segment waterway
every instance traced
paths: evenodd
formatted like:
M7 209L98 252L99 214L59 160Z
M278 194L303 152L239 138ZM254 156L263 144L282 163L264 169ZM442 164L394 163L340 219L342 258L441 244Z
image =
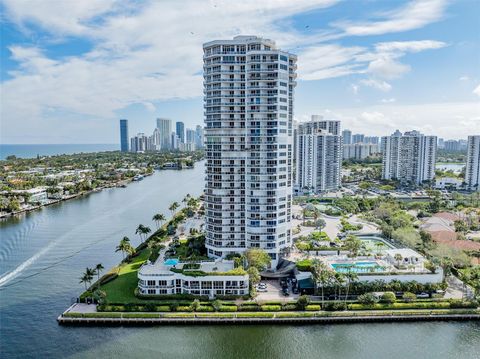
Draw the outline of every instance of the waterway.
M419 358L480 358L480 324L472 322L458 323L406 323L298 326L293 325L269 326L209 326L133 327L65 327L57 325L56 318L82 290L79 278L86 267L101 263L107 268L117 263L122 256L113 249L125 234L136 244L135 228L140 223L154 227L151 217L158 212L168 215L168 205L174 201L180 201L186 194L199 195L203 190L204 163L197 163L195 169L179 171L162 171L124 188L111 189L25 214L21 219L10 218L0 222L0 358L268 358Z

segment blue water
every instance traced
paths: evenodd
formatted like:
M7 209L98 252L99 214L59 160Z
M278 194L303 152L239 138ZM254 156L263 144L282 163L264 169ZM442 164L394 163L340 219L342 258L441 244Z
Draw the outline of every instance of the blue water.
M0 144L0 161L11 155L21 158L33 158L38 155L42 156L46 156L91 152L112 151L116 151L120 149L120 144Z
M351 272L358 273L362 273L379 272L383 272L385 268L379 265L375 262L356 262L351 264L347 264L339 263L331 264L333 268L336 272L343 273Z
M178 261L180 260L176 259L170 258L172 259L168 259L163 263L166 265L171 266L175 266L180 262Z

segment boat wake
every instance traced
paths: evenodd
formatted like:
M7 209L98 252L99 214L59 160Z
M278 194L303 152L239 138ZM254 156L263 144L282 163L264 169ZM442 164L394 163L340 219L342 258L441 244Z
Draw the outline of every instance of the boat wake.
M27 268L37 261L40 257L52 248L56 243L57 242L51 242L51 243L38 252L34 255L22 263L16 268L0 277L0 287L1 287L9 282L16 277Z

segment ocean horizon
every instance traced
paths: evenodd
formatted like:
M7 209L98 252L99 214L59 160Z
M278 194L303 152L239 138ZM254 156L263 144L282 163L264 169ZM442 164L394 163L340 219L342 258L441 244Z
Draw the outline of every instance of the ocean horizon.
M14 155L20 158L34 158L38 155L43 156L48 156L79 153L86 153L108 151L115 151L120 150L120 144L0 144L0 160L4 160L7 156Z

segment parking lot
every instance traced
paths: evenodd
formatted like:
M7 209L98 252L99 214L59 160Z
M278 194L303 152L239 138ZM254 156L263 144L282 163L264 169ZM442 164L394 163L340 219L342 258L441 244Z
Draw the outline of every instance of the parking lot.
M289 285L289 295L285 296L282 291L282 288L278 279L273 279L271 280L262 280L261 283L266 283L267 287L267 291L263 292L257 291L258 295L256 299L258 301L285 301L296 300L299 296L299 294L293 294L291 285Z

